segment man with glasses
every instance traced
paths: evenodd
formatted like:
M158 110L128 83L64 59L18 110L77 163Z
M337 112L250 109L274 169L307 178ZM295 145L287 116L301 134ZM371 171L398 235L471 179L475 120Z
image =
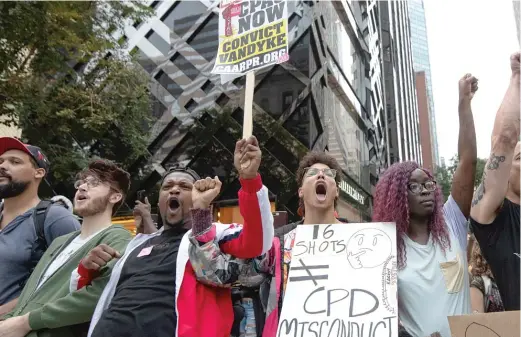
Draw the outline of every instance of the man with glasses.
M13 311L4 317L5 320L0 322L0 336L19 337L28 336L32 337L41 336L50 337L83 336L86 332L98 299L109 279L113 264L104 265L95 281L85 287L78 285L79 275L75 272L81 260L87 256L91 250L100 245L106 248L103 258L120 257L131 238L130 233L122 226L112 226L111 220L112 216L123 202L130 184L130 175L110 161L96 160L89 164L88 168L81 172L75 184L77 190L74 200L74 208L76 213L84 218L80 230L54 240L37 265L26 284Z
M38 147L25 144L14 138L8 137L0 137L0 200L4 199L0 204L0 317L13 309L22 290L32 271L47 248L58 237L78 230L80 225L71 212L62 207L40 199L38 195L38 189L42 181L49 172L50 166L49 160Z
M447 316L464 315L471 313L467 251L467 219L470 213L477 159L476 140L471 105L471 101L477 89L477 80L468 73L459 81L459 131L458 150L459 162L453 177L450 196L444 204L441 192L432 174L414 162L403 162L395 164L388 168L380 178L376 188L373 205L373 222L395 222L397 231L398 289L399 317L404 328L413 336L432 336L451 337Z
M267 336L275 336L282 305L296 232L296 226L303 225L343 223L336 216L335 208L339 195L338 185L340 181L341 168L336 160L328 154L321 152L310 152L300 160L297 176L299 203L298 214L303 217L301 221L284 226L275 230L275 237L272 247L267 253L252 260L246 261L238 260L222 251L222 243L218 240L213 240L211 244L202 238L195 237L190 246L190 260L194 268L198 280L208 285L220 287L234 283L238 278L243 285L242 290L245 295L242 301L243 305L249 310L253 305L256 327L246 324L245 331L240 331L246 335ZM283 282L277 281L278 270L282 276ZM267 311L262 310L261 302L267 304ZM266 298L260 298L262 293Z

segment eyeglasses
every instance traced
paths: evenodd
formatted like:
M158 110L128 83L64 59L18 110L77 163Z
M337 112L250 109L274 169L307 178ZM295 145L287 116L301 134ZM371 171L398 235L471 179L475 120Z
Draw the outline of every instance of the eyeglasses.
M424 188L427 192L431 192L435 191L437 185L436 181L427 181L424 183L418 183L414 182L408 184L408 189L414 194L420 194L423 190Z
M100 185L101 184L101 180L93 178L89 179L87 179L77 180L74 184L75 189L79 189L82 185L86 184L89 189L92 188L94 188Z
M305 176L307 177L311 177L316 175L320 173L321 172L326 176L330 177L334 179L336 177L337 171L334 169L326 168L322 169L311 167L309 167L305 169Z

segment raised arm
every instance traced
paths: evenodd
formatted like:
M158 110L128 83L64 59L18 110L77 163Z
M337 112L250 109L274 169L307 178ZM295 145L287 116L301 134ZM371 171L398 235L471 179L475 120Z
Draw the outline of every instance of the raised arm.
M476 137L473 117L471 107L471 102L474 95L478 88L478 80L470 74L466 74L459 82L459 106L458 104L459 122L458 155L459 161L453 179L451 189L451 195L465 217L469 217L474 186L474 179L476 170L477 158Z
M238 193L239 201L239 209L244 221L243 225L232 224L216 232L216 226L211 224L211 214L208 210L210 202L216 197L220 190L220 183L217 177L213 179L208 178L195 182L192 192L193 207L192 212L192 235L201 244L211 241L216 237L223 253L232 255L234 258L245 259L253 258L263 254L270 249L274 235L273 221L267 188L263 185L258 171L261 159L261 153L256 138L252 136L247 140L241 140L237 142L234 157L234 164L240 174L241 188ZM243 164L249 161L249 165Z
M484 170L482 181L475 194L472 202L471 215L472 219L479 223L484 225L492 223L495 219L497 210L500 208L507 193L510 173L515 148L519 139L520 131L520 56L519 52L511 56L510 63L512 72L509 85L505 95L497 113L495 119L491 142L491 153Z

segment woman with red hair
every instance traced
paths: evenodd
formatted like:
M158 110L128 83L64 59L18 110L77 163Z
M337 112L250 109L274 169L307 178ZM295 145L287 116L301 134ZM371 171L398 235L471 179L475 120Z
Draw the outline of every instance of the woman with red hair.
M443 205L441 192L437 185L433 175L415 162L403 162L392 165L381 177L376 187L374 201L373 222L396 222L398 253L398 290L399 318L405 329L413 336L424 336L439 335L443 337L451 337L447 316L470 314L470 303L468 271L466 254L467 240L467 218L470 212L477 155L475 133L470 102L477 88L477 79L468 74L459 81L460 98L459 111L460 124L458 146L459 163L453 178L451 194Z

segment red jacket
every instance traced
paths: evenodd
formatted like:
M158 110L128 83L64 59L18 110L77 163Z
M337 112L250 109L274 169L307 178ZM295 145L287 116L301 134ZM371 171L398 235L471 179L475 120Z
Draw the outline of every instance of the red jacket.
M197 281L194 271L188 259L189 231L182 239L177 257L176 288L177 331L175 337L229 337L233 321L233 314L230 288L218 288L207 286ZM212 228L213 232L209 240L215 237L221 242L220 247L223 252L242 259L251 258L261 255L270 249L273 239L273 218L267 188L263 185L259 174L255 179L247 180L241 180L241 189L239 193L239 208L244 220L244 225L232 224L228 225L216 224ZM97 322L102 311L108 307L119 277L119 272L123 266L126 256L137 246L131 242L127 248L125 254L115 266L108 284L100 299L92 320L90 332ZM96 275L93 271L85 269L81 263L78 269L79 278L78 287L87 286ZM147 235L139 235L132 241L144 242L142 238L148 239Z

